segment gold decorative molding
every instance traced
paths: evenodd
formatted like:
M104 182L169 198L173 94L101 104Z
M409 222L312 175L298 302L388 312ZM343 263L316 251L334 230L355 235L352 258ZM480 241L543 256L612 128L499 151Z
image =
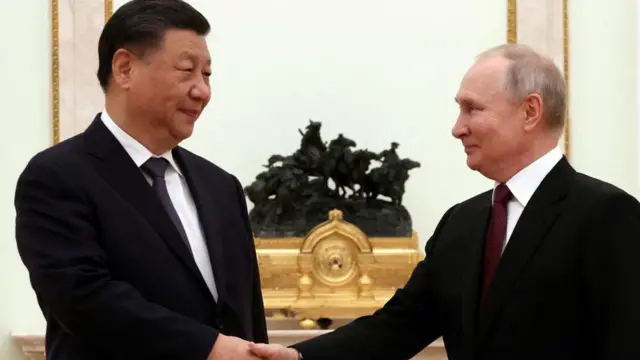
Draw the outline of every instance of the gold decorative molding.
M111 0L104 0L105 2L105 23L108 21L111 16L113 12L113 1Z
M568 0L562 0L563 22L563 71L567 92L567 105L565 117L565 125L563 131L563 146L565 155L569 160L570 156L570 118L568 100L569 102L569 45ZM507 0L507 43L514 44L518 42L517 19L517 6L518 0Z
M512 44L517 43L517 0L507 0L507 43Z
M51 51L52 61L51 65L52 77L52 120L53 140L53 144L57 144L59 142L60 134L60 95L59 72L59 16L58 12L59 6L58 0L51 0L51 16L52 46Z
M569 95L570 91L569 86L569 31L568 0L563 0L563 71L565 79L567 97L566 98L567 103L566 107L565 124L563 136L564 138L564 151L567 158L570 159L570 126Z
M60 100L61 96L60 91L60 54L59 31L59 0L51 0L50 4L51 8L51 67L52 109L52 130L53 144L57 144L60 140ZM104 10L105 24L111 15L113 8L113 0L104 0Z

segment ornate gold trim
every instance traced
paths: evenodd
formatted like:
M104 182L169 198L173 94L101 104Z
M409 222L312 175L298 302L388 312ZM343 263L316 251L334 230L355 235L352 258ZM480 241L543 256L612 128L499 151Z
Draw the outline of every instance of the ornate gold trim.
M564 152L567 158L570 159L570 115L568 103L569 97L569 39L568 28L568 0L563 0L563 70L567 91L567 106L565 118L565 126L563 132L564 143L563 144ZM518 0L507 0L507 43L512 44L517 43L517 4Z
M513 44L517 43L517 0L507 0L507 43Z
M402 284L406 283L417 263L424 258L419 246L417 233L413 232L411 237L369 237L355 225L344 220L342 211L335 209L329 212L328 220L317 225L303 237L291 238L254 238L267 318L292 317L299 319L316 319L326 317L334 319L347 319L370 314L382 306ZM299 325L314 327L314 321L304 321Z
M108 21L111 16L113 12L113 1L111 0L105 0L105 23Z
M568 1L569 0L563 0L563 54L564 62L563 66L566 88L567 100L564 133L563 132L564 139L564 151L567 158L570 159L570 123L569 100L569 30Z
M300 249L300 252L306 254L311 254L319 243L332 236L336 233L343 233L348 234L350 238L361 252L369 253L373 252L371 246L367 239L366 234L352 224L345 222L342 211L335 209L329 212L329 218L327 222L317 225L309 232L309 236L304 242Z
M59 143L60 133L60 98L59 75L59 16L58 11L59 5L58 0L51 0L51 23L52 39L51 37L52 45L51 52L52 90L52 116L53 144Z

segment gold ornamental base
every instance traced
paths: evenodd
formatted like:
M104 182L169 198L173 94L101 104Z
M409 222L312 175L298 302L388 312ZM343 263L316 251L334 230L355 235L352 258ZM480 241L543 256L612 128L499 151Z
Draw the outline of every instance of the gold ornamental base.
M417 263L424 258L419 248L417 234L413 233L411 237L368 237L356 226L343 220L343 214L339 209L330 210L328 220L312 229L304 238L255 238L265 308L268 318L292 317L300 320L300 326L307 328L317 327L316 320L321 318L336 319L351 319L372 313L386 303L398 288L405 284Z

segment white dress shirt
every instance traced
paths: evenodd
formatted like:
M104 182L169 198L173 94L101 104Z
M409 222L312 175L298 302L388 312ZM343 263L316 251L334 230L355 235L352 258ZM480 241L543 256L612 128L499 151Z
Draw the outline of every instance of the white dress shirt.
M186 181L172 155L171 151L161 155L170 165L166 169L165 177L168 193L185 230L196 264L215 300L217 301L218 295L214 279L213 272L205 239L204 233L200 224L196 207ZM145 147L119 127L104 110L101 115L101 119L105 125L124 148L139 169L149 158L156 157ZM140 169L151 186L153 180Z
M512 177L506 184L513 195L507 206L507 225L506 238L503 247L503 252L506 247L512 233L524 209L538 187L546 176L563 157L562 151L557 147L552 150L532 163Z

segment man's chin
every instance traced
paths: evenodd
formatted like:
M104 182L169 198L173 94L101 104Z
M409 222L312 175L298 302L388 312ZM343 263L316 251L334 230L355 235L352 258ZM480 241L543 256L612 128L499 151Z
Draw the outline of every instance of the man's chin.
M189 138L193 133L194 128L193 124L189 125L185 125L178 129L175 129L173 133L173 137L180 142Z
M479 161L472 155L468 155L467 158L466 162L468 167L469 168L474 171L478 171L479 167Z

